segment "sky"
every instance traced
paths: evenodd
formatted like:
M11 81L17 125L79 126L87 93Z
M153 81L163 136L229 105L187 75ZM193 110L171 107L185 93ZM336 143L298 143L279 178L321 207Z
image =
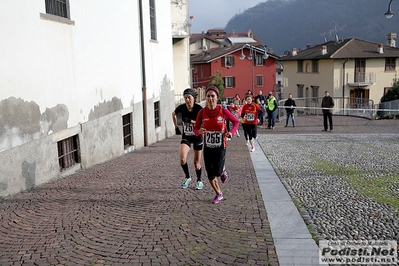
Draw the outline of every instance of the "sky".
M266 2L268 0L189 0L189 16L194 16L194 19L190 20L191 26L191 33L201 33L202 31L206 32L208 29L219 28L224 28L229 20L236 14L242 13L247 9L252 7L262 2Z

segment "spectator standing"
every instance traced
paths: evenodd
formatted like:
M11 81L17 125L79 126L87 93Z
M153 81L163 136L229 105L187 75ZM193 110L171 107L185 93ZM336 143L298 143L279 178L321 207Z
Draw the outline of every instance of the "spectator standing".
M268 98L266 102L266 108L268 116L268 129L274 129L275 125L276 117L276 111L278 107L277 101L275 97L273 96L272 92L269 92L269 94Z
M262 99L265 103L266 101L267 100L265 94L264 96L262 91L261 89L258 93L259 94L255 97L255 101L256 103L259 99L260 104L262 101Z
M238 108L241 104L241 100L239 94L236 94L234 98L233 102Z
M206 90L206 105L203 109L199 111L194 127L194 132L196 136L204 135L204 161L209 181L216 194L211 203L218 204L223 198L222 192L218 182L219 176L223 184L227 181L227 174L224 169L227 143L226 137L231 138L233 134L237 131L239 124L239 120L226 109L217 104L219 96L219 92L217 88L212 86ZM226 122L234 122L231 131L226 131Z
M285 127L287 127L289 122L289 118L291 117L293 127L297 126L296 125L294 116L294 112L296 105L295 100L292 99L292 95L293 94L289 93L288 98L285 102L284 104L286 112L286 122Z
M328 124L330 129L330 133L333 129L332 113L332 109L334 106L334 101L332 97L330 96L328 91L325 91L325 96L323 97L321 107L322 107L323 119L324 130L322 131L328 131ZM327 120L328 118L328 122L327 124Z
M259 105L261 109L261 113L259 119L259 123L261 127L264 127L264 122L266 114L266 107L265 102L266 101L262 100L261 101L259 104Z

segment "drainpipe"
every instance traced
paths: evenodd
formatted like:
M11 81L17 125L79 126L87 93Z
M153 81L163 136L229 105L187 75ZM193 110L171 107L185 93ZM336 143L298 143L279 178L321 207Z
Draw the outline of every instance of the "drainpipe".
M143 112L144 142L144 146L148 146L148 126L147 105L147 98L146 77L145 59L144 42L143 21L142 0L139 0L139 14L140 36L140 45L141 57L142 81L142 92Z
M343 115L345 115L345 106L344 102L345 92L345 66L346 64L349 60L349 58L347 59L343 62L343 82L342 89L343 105Z

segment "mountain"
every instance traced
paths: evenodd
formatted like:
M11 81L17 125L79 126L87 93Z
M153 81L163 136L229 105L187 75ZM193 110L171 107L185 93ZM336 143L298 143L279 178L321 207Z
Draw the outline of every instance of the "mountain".
M269 0L244 11L243 13L237 14L229 20L225 28L225 32L247 32L249 28L261 40L278 55L282 55L287 51L291 51L293 47L299 50L304 49L309 45L314 45L323 43L330 40L351 38L353 37L373 42L386 44L387 33L399 33L399 1L392 1L392 9L393 13L397 8L397 14L388 20L383 14L388 11L388 0L273 0Z

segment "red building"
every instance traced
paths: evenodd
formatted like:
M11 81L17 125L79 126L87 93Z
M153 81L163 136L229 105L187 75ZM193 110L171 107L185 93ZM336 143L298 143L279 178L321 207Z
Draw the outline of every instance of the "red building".
M256 96L260 90L266 95L270 91L276 88L276 61L279 57L267 49L265 45L249 30L247 33L227 33L222 30L210 30L206 33L198 34L192 34L190 41L190 64L191 62L193 88L203 87L209 87L210 76L216 76L219 71L224 81L224 97L228 100L232 99L238 93L242 99L249 89Z

